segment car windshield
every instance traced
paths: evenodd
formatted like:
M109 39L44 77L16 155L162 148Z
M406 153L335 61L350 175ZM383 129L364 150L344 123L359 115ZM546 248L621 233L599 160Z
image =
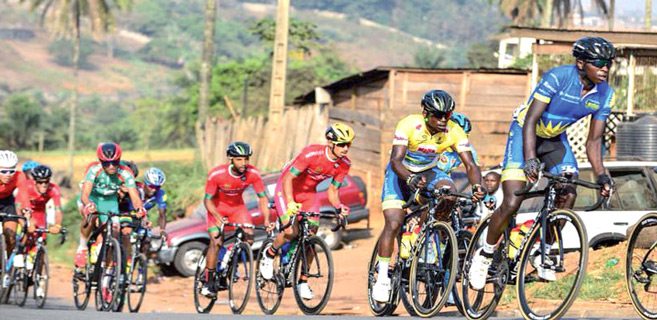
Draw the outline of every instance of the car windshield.
M616 191L610 202L611 208L617 210L649 210L657 208L657 197L652 184L649 178L644 172L650 172L654 179L655 175L654 170L643 170L643 168L629 168L615 169L610 169L611 175L616 184Z

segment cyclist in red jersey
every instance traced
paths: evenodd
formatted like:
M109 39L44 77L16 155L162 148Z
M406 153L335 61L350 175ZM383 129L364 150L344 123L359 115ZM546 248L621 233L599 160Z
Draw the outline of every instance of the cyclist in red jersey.
M325 134L327 145L310 145L304 148L294 160L286 165L277 183L274 199L276 207L279 213L284 213L280 218L282 224L287 224L292 217L300 211L317 212L319 207L316 201L316 186L321 182L327 179L332 178L328 191L329 202L344 215L349 214L349 207L340 203L338 189L348 172L351 165L350 161L346 156L354 138L353 129L346 125L337 123L329 127ZM260 268L263 278L270 280L273 276L273 261L278 251L285 243L296 239L299 231L297 219L290 228L286 228L284 233L280 233L276 238L272 246L268 246L266 253L260 263ZM312 299L314 295L307 283L304 275L301 275L299 283L300 296L305 299ZM319 217L312 220L315 228L319 226Z
M270 213L268 205L269 202L262 179L257 169L249 164L249 158L252 154L252 148L245 142L234 142L228 146L227 153L230 163L218 166L210 171L206 182L204 204L207 210L207 226L211 241L208 248L206 266L206 282L200 293L208 297L215 297L217 290L208 279L212 279L217 263L218 253L223 241L219 235L220 231L219 227L220 221L226 220L233 223L253 223L242 197L243 192L248 186L252 185L259 199L259 207L268 228L274 228L269 219ZM245 229L247 241L253 244L253 229Z
M30 225L28 229L29 234L37 228L45 228L47 224L46 221L46 203L53 198L55 209L55 224L49 228L49 232L57 234L61 230L62 214L61 194L59 186L50 182L52 175L52 171L48 166L40 165L31 170L33 181L28 182L28 195L31 207L33 211Z
M18 161L17 155L13 152L8 150L0 150L0 213L3 213L15 215L19 212L30 219L31 211L27 194L27 180L24 174L16 169ZM13 251L15 244L18 218L0 218L6 242L7 256ZM9 275L5 273L5 277L2 281L1 285L5 288L9 285ZM15 199L13 193L18 188L18 199Z

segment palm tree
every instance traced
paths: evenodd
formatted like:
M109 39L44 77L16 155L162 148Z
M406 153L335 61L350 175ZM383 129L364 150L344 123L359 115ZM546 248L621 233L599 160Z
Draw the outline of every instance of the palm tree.
M553 19L558 27L563 27L570 25L571 18L575 10L579 9L581 16L583 12L582 0L490 0L491 3L498 2L500 10L516 24L525 25L536 25L540 23L540 27L549 27L553 26ZM594 4L608 19L612 17L609 13L605 0L592 0ZM612 6L615 0L611 0Z
M204 152L206 137L205 124L209 103L210 87L212 72L212 67L214 48L214 39L216 20L216 8L218 4L218 0L206 0L205 9L204 36L202 59L200 67L199 101L198 112L198 116L196 126L196 134L201 154L205 154Z
M69 160L68 177L73 178L73 154L75 147L75 121L79 95L79 72L81 19L89 17L92 33L95 37L106 32L114 31L115 21L113 13L114 8L125 12L132 7L132 0L20 0L21 3L28 2L30 12L39 11L42 24L57 36L74 38L73 63L73 73L75 81L74 89L69 111L70 115L69 124L68 142Z

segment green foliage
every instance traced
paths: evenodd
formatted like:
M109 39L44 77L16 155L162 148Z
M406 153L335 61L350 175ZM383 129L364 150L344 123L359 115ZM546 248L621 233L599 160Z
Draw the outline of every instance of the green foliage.
M60 65L69 67L73 66L73 58L74 44L73 40L61 38L54 41L48 46L48 50L53 56L56 63ZM93 46L93 41L84 37L80 41L80 54L79 67L85 69L91 69L93 66L88 59L90 55L94 53Z
M140 171L152 166L158 167L164 171L167 178L166 183L163 187L167 194L168 220L171 220L173 213L180 210L184 211L203 200L203 192L207 173L199 160L191 163L169 162L151 163L147 165L140 165ZM157 217L157 214L149 214L149 216Z
M486 43L476 43L471 45L467 53L467 56L470 66L476 68L493 68L497 67L498 60L495 56L496 50L497 52L497 47L495 42L490 41Z
M289 22L289 43L292 48L300 50L307 54L310 52L314 45L320 38L319 34L316 32L317 26L310 22L301 21L293 18ZM261 40L266 42L268 47L272 48L275 37L276 31L275 29L276 23L274 19L270 18L266 18L253 22L251 28L249 29L251 33L255 35Z
M0 125L3 128L0 133L3 143L0 144L3 148L20 149L25 149L31 147L36 142L32 134L41 129L43 117L41 103L32 96L20 93L10 95L7 99L2 102L2 118Z
M441 50L431 47L421 47L413 54L413 66L420 68L439 68L443 66L445 61L445 52Z

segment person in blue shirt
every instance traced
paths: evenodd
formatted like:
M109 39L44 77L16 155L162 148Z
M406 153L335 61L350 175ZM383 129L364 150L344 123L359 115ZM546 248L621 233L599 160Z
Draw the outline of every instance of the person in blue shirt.
M144 173L144 208L149 211L157 205L159 214L158 223L161 233L164 233L166 225L167 196L165 191L162 187L166 180L166 177L163 171L159 168L151 167Z
M611 189L612 181L605 171L602 159L602 141L606 120L614 103L615 95L613 90L606 81L615 55L615 50L612 44L604 38L596 37L585 37L578 40L573 47L573 55L576 59L575 64L556 67L545 73L525 105L521 105L515 112L509 131L503 164L502 178L503 198L501 206L492 213L485 245L474 254L469 274L471 286L476 290L480 290L485 286L486 278L500 234L508 227L511 218L517 211L523 201L523 197L514 195L514 191L522 190L528 180L531 184L536 181L542 164L553 174L578 173L577 162L566 136L566 129L582 118L591 115L590 127L586 144L586 154L599 183L605 186L601 190L602 196L608 196ZM575 187L567 184L561 191L556 206L562 208L572 208L576 199ZM550 281L556 279L555 271L536 266L540 278Z

